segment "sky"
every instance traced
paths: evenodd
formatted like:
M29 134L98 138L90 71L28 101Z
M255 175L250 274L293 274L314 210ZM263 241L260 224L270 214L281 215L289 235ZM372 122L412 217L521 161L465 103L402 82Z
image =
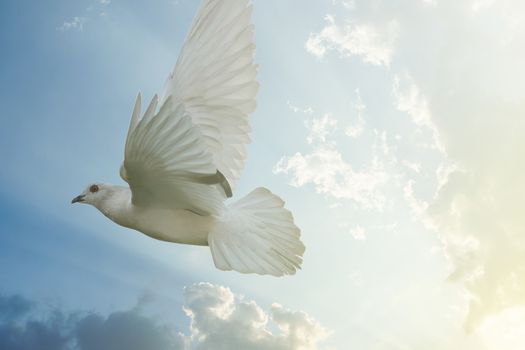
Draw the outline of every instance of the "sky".
M525 156L525 3L515 0L253 0L259 91L246 164L234 196L240 197L263 185L281 196L293 213L306 247L302 269L294 276L278 278L215 270L209 249L160 242L114 224L91 207L69 204L92 181L123 184L118 175L128 123L136 94L140 91L146 100L159 91L175 61L199 2L192 0L84 0L0 1L0 125L0 349L114 349L218 349L515 350L525 341L525 217L523 211Z

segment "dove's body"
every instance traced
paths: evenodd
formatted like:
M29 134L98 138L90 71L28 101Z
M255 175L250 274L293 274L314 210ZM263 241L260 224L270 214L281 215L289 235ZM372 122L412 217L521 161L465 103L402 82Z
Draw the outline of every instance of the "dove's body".
M131 192L129 188L118 186L114 186L106 185L108 192L104 199L96 203L95 207L107 217L114 222L124 227L136 230L146 235L158 240L175 243L205 246L208 246L208 235L214 226L216 218L211 215L200 215L185 209L164 209L143 207L135 206L131 200Z
M174 69L169 75L161 99L154 96L143 114L140 93L135 103L125 144L124 160L120 168L120 177L129 184L129 188L95 183L72 201L92 204L115 223L141 232L155 239L177 243L209 246L216 266L222 270L234 270L245 273L271 274L277 276L295 273L301 264L304 246L300 240L300 231L294 223L293 217L280 198L264 188L258 188L236 202L225 204L226 199L232 197L235 183L239 178L246 156L246 144L250 142L249 116L255 109L258 84L256 80L257 68L253 61L254 51L254 29L251 20L251 6L248 0L203 0L189 31Z

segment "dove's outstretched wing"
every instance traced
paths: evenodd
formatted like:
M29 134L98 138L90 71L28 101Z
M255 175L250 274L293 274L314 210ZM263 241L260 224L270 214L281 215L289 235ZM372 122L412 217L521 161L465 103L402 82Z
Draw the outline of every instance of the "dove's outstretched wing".
M222 209L224 199L232 196L231 187L240 174L245 158L245 144L250 141L248 116L255 108L255 97L259 84L255 81L256 67L253 62L254 49L253 38L254 29L251 23L251 7L248 0L203 0L188 34L175 67L166 82L159 112L155 114L157 99L153 99L143 118L139 121L140 103L138 99L134 110L126 143L125 157L121 170L121 177L131 185L133 205L179 209L187 209L203 215L217 213Z
M243 167L246 154L245 146L250 140L249 134L250 130L248 116L255 110L255 98L258 88L256 77L257 68L253 61L255 46L253 40L254 28L251 22L252 8L248 0L204 0L201 5L189 31L177 62L165 85L162 102L172 95L177 103L183 104L193 122L200 130L205 145L213 157L213 164L226 178L232 188Z
M143 207L174 209L186 209L202 215L215 214L221 211L224 199L232 194L224 177L217 169L213 163L213 159L204 142L199 128L194 126L191 118L185 110L183 105L175 105L172 98L167 99L156 114L157 96L153 98L142 119L139 120L141 105L140 94L137 99L131 120L125 147L125 158L120 170L121 177L130 185L132 193L132 204Z

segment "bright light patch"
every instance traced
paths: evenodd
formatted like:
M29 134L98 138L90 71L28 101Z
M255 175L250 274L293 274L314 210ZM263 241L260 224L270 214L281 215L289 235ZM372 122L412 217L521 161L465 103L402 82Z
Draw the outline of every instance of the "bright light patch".
M525 345L525 307L520 307L507 310L489 318L480 326L477 332L487 346L487 350L522 350Z

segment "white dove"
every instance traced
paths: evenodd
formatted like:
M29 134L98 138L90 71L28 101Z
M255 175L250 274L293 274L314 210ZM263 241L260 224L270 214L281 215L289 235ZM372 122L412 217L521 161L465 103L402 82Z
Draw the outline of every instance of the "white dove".
M97 183L91 185L71 202L92 205L117 224L135 230L162 241L210 247L214 263L218 269L278 276L293 274L300 268L305 247L300 239L300 231L281 199L264 188L258 188L234 203L227 205L223 202L232 195L232 186L239 177L246 155L245 145L250 141L249 114L254 111L258 84L256 80L257 66L253 63L254 49L254 27L251 23L252 7L248 0L204 0L200 6L173 70L166 82L159 109L157 96L153 97L141 120L141 97L139 93L134 107L125 145L125 155L119 174L130 186L126 187Z

